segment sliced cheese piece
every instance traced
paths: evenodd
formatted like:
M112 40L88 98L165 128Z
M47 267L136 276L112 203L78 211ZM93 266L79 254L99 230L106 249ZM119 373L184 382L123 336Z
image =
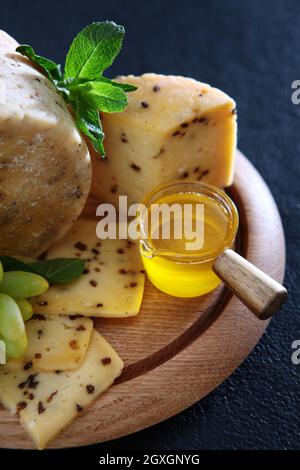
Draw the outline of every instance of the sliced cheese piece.
M4 32L0 31L0 179L1 183L0 196L0 254L6 254L36 256L45 250L68 230L79 215L83 207L90 188L91 176L90 156L86 145L64 101L47 78L43 75L23 56L15 52L18 43Z
M77 369L82 363L85 357L90 340L93 327L93 323L91 319L81 317L61 315L60 316L42 315L38 315L25 323L28 340L28 348L23 358L9 362L16 367L24 367L33 371L49 371Z
M100 202L107 201L117 205L119 195L128 195L128 204L140 202L146 194L160 184L170 180L185 178L204 181L222 187L231 185L233 178L237 126L234 101L223 92L208 85L185 77L147 74L140 76L117 77L118 81L133 84L139 88L128 96L129 104L123 113L105 114L101 118L106 137L104 141L107 156L107 160L102 160L92 151L93 174L92 191Z
M18 412L22 424L33 439L38 449L42 449L67 426L89 405L102 393L108 388L121 373L123 366L123 362L109 344L98 332L94 330L84 363L77 370L61 372L47 372L33 373L22 368L18 370L8 364L0 367L0 399L4 406L12 413Z
M139 311L143 294L145 276L139 254L137 243L128 240L108 239L100 241L97 237L96 232L97 220L80 218L62 240L56 243L47 253L47 258L74 257L79 257L86 260L86 268L85 273L72 283L51 286L46 293L35 299L33 306L34 312L53 314L79 314L100 317L128 317L136 315Z

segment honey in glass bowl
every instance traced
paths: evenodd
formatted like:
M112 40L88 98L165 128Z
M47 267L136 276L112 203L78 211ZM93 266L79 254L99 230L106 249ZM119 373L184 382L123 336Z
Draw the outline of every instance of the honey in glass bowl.
M154 190L144 199L143 204L146 210L141 210L139 217L141 235L140 244L140 251L145 269L150 280L158 288L167 294L179 297L193 297L205 294L216 288L221 282L220 278L213 272L212 267L215 260L225 249L233 247L238 225L238 213L234 204L224 191L206 183L185 181L166 184ZM164 205L175 210L169 210L169 217L158 217L152 218L153 212ZM175 237L175 225L179 231Z

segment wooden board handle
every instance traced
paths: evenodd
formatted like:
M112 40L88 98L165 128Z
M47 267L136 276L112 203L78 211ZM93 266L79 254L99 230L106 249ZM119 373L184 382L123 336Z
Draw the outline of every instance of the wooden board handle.
M279 283L232 250L227 249L216 259L213 266L213 270L244 304L259 318L264 320L272 316L280 307L284 301L287 295L287 290Z

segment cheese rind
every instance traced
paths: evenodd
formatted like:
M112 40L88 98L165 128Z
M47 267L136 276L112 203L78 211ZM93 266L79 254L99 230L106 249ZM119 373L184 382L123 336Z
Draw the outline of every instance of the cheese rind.
M0 253L5 254L36 256L45 250L68 230L79 215L83 207L90 188L91 178L90 156L84 140L80 134L63 98L59 95L49 80L43 75L23 56L14 51L19 44L5 33L0 31L0 178L1 182L0 201Z
M41 315L36 318L34 317L25 323L28 340L28 347L23 358L21 359L10 361L10 365L17 367L26 366L30 365L31 371L45 371L68 370L77 369L82 363L85 357L89 344L93 328L93 323L91 319L87 318L81 318L63 315L57 316Z
M129 240L108 239L104 240L98 240L96 233L97 220L92 219L79 218L70 231L48 251L47 258L61 258L78 257L86 260L86 268L84 274L70 284L57 284L50 287L47 292L34 300L33 309L35 313L60 314L78 314L99 317L130 317L138 314L143 296L145 276L139 254L137 243Z
M121 373L123 368L123 362L111 346L98 332L94 330L84 363L77 370L58 373L52 372L43 372L34 374L30 371L26 371L22 368L18 370L10 368L9 364L0 367L0 400L11 413L19 413L21 423L33 439L38 449L43 449L48 443L77 417L88 406L102 393L108 388Z
M104 141L107 156L107 160L101 160L91 150L93 169L92 192L100 202L107 201L117 205L119 195L127 194L129 204L141 201L148 192L164 182L186 178L205 181L224 188L232 183L233 177L237 127L236 123L235 102L227 95L221 91L192 79L178 76L168 76L152 74L147 74L137 77L132 75L117 78L119 82L131 83L139 88L128 95L129 103L123 113L102 114L102 122L106 137Z

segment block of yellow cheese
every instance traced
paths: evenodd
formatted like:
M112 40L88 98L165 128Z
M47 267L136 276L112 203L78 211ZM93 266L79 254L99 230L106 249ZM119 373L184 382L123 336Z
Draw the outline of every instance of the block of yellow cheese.
M42 449L67 426L89 405L102 393L108 388L121 373L123 366L123 362L111 346L95 329L84 361L78 370L58 372L45 372L35 373L22 367L17 370L8 364L0 367L0 400L11 413L18 413L21 423L33 439L38 449Z
M83 207L90 188L91 178L90 156L86 145L64 101L47 78L43 75L23 56L15 52L18 43L4 32L0 31L0 251L1 255L26 255L34 257L46 249L66 232L79 215Z
M234 161L236 146L236 135L237 131L235 102L227 95L221 91L208 85L189 78L151 74L139 76L117 77L118 81L133 84L139 88L129 95L129 106L121 113L101 115L105 136L104 142L107 158L104 162L94 154L92 159L93 167L92 192L100 202L107 201L117 204L119 194L128 196L128 203L140 202L145 195L156 186L167 181L187 178L211 183L221 187L229 186L233 182Z
M108 239L98 240L96 233L97 219L79 218L70 231L48 251L47 258L61 258L78 257L86 260L86 268L83 274L70 284L57 284L50 287L47 292L34 300L33 307L35 313L60 314L79 314L98 317L128 317L136 315L139 311L143 295L145 275L139 255L137 243L129 240Z
M9 361L17 367L23 366L29 370L42 371L69 370L78 368L83 363L90 340L93 328L93 323L91 319L74 316L60 315L56 316L55 315L37 315L25 323L28 340L28 347L23 359Z

